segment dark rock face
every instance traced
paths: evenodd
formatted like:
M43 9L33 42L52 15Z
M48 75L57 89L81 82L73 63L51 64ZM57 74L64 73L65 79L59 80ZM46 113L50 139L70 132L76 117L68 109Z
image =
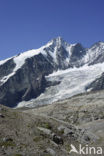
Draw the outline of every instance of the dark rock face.
M11 73L12 73L13 70L15 66L15 62L14 64L13 59L8 60L5 64L4 64L0 66L0 79L5 76L6 76Z
M93 65L99 63L103 63L104 61L104 55L100 54L96 59L89 64L89 65Z
M58 64L58 68L61 69L65 69L69 67L70 67L70 65L65 63L66 58L67 60L68 55L67 51L63 48L65 47L62 47L62 46L57 49L57 53L56 57L57 55Z
M70 58L71 62L70 60L70 63L72 67L74 66L78 67L84 64L81 62L82 57L86 54L86 51L85 50L80 43L76 44L75 46L73 46L72 50L72 54Z
M32 98L35 98L41 94L45 89L46 85L46 81L44 75L48 75L50 73L54 70L53 66L48 62L47 61L41 54L40 54L36 56L26 60L25 64L21 68L17 70L16 74L9 79L8 80L8 81L1 86L0 87L0 103L1 103L10 107L12 107L16 106L18 102L24 100L28 100Z
M74 46L73 46L71 58L72 61L77 61L78 58L82 58L85 53L84 54L85 50L79 42L78 44L77 44Z
M103 90L104 88L104 73L103 73L100 78L99 78L94 81L88 86L87 85L86 89L90 89L90 87L92 91L101 90Z

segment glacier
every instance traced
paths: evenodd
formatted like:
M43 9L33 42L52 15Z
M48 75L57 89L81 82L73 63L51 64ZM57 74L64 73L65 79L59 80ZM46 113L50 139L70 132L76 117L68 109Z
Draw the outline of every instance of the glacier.
M88 92L92 89L86 90L86 86L87 86L97 78L99 78L104 71L104 63L100 63L91 66L85 65L79 68L74 68L63 70L58 70L57 72L53 72L53 73L45 77L47 81L55 82L53 81L60 82L60 83L54 86L47 87L44 93L43 93L38 97L29 101L24 101L20 102L17 106L17 108L22 107L36 107L44 105L51 104L54 102L66 99L78 94L86 92Z

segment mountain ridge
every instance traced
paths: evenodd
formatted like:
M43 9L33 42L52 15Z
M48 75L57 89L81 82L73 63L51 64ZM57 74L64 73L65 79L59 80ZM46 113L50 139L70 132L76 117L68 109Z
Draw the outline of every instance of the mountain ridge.
M44 46L38 49L34 50L30 50L23 53L21 53L11 58L9 58L3 61L0 61L0 103L8 106L13 107L17 105L19 101L26 100L26 101L32 99L30 98L35 98L39 96L42 92L43 93L49 83L47 83L45 76L46 76L54 72L54 71L63 70L69 69L74 67L78 68L83 66L86 65L88 66L104 62L104 43L100 42L95 44L90 48L85 48L79 43L73 44L69 44L62 39L61 37L57 37L49 42Z

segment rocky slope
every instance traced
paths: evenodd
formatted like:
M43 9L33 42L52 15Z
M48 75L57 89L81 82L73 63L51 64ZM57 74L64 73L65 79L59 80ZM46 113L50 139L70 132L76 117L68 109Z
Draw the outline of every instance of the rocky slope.
M56 102L51 105L46 106L33 109L29 109L23 108L15 110L8 108L4 106L0 105L0 156L70 156L68 155L74 156L79 155L73 152L69 154L71 147L70 145L72 144L78 149L80 143L83 147L87 144L90 148L90 146L98 147L102 147L104 153L104 130L103 132L104 126L104 111L103 113L104 105L104 91L99 91L80 95L65 100L60 102ZM104 155L102 152L102 156ZM98 154L94 154L95 156ZM84 154L79 154L82 155Z
M88 89L89 89L93 91L96 90L104 90L104 72L103 74L89 85L85 88Z
M99 42L95 44L90 48L88 49L84 48L81 44L77 43L78 44L69 44L64 41L61 37L57 37L59 38L54 39L49 42L44 46L40 48L35 50L31 50L23 53L18 54L18 55L3 61L0 61L0 103L7 106L12 107L17 106L18 102L30 100L30 99L38 97L41 93L43 93L47 86L52 85L54 85L48 82L47 83L45 76L50 74L58 70L64 70L70 68L76 67L78 68L84 65L92 65L104 62L104 44L103 42Z

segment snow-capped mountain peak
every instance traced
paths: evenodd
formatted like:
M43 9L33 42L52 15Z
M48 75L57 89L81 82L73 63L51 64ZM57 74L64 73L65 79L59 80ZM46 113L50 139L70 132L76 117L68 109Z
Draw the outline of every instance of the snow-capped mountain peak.
M59 36L60 37L57 37L51 40L50 43L51 41L54 45L59 47L65 44L66 43L63 38Z
M44 92L45 88L51 83L53 85L61 82L62 77L59 77L59 80L55 82L47 82L46 78L45 76L53 73L59 70L63 70L68 69L68 73L70 74L70 69L83 67L84 65L88 66L93 65L104 62L104 42L99 42L95 44L90 48L85 48L79 43L73 44L69 44L60 37L58 37L53 39L49 42L43 46L38 49L33 49L19 54L6 60L0 61L0 103L7 105L7 104L12 107L22 100L30 100L31 98L35 98L39 96L40 94ZM98 68L94 68L94 70L99 69L93 73L96 73L92 80L96 79L96 76L100 75L103 72L102 67L104 66L99 66ZM80 79L80 72L87 68L83 68L82 70L78 70L77 69L78 74L76 74L76 78L78 76ZM65 85L70 82L65 79ZM71 84L69 86L73 85L74 81L70 81ZM85 70L85 74L82 73L82 76L84 75L86 76L86 72ZM85 80L90 77L85 77ZM70 77L71 79L71 75L67 77ZM83 91L84 89L85 85L84 87L83 85ZM83 84L87 84L87 82ZM50 93L50 95L54 95L52 94Z
M21 53L20 53L16 56L14 56L8 59L1 61L0 60L0 65L2 65L8 61L8 60L13 59L14 62L17 66L15 71L20 68L21 68L23 64L24 64L26 59L33 57L36 55L42 54L45 57L51 62L58 64L58 58L59 60L58 55L61 55L59 56L64 55L64 58L65 56L64 62L67 58L67 62L69 62L70 58L71 54L72 56L72 50L73 52L72 48L77 45L79 44L69 44L60 37L55 38L53 39L43 46L37 49L28 50L28 51ZM65 52L63 53L61 54L61 51L63 51ZM66 56L64 54L65 54L66 52Z
M84 59L84 61L85 63L90 65L93 64L100 63L104 62L104 42L100 42L102 41L98 42L91 46L91 48L86 49L86 54L83 59Z

